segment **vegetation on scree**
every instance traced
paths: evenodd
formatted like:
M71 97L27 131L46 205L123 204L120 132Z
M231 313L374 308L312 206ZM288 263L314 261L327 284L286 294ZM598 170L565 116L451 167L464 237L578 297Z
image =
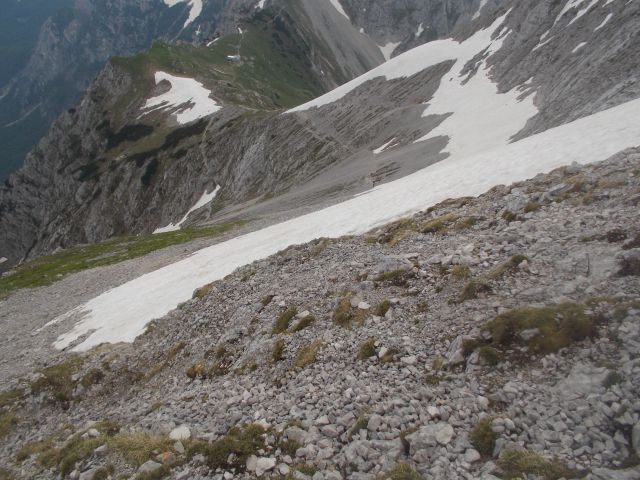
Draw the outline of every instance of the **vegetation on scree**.
M126 260L143 256L151 252L167 247L188 242L200 238L218 236L242 225L245 222L233 222L208 227L187 229L159 234L134 237L121 237L98 244L76 247L57 253L39 258L21 265L17 267L14 274L0 279L0 296L20 288L32 288L52 284L69 274L101 266L116 264Z

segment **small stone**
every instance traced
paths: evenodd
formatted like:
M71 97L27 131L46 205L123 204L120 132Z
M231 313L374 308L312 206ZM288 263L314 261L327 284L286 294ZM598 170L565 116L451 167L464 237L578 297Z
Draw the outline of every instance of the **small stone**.
M149 460L141 465L138 469L138 473L140 474L147 473L151 473L161 468L163 465L159 463L152 460Z
M98 447L94 450L94 454L99 457L103 457L107 455L109 450L107 443Z
M358 309L363 310L369 310L371 305L366 302L363 301L358 304Z
M184 446L181 441L178 441L174 443L173 447L176 452L180 454L184 454L185 453L185 449Z
M178 441L187 440L191 437L191 431L187 425L182 425L170 431L169 438L172 440Z
M256 464L255 468L255 472L257 476L262 476L266 472L274 469L277 463L275 458L261 457L263 458L258 458Z
M408 365L415 365L417 362L417 357L415 356L405 356L407 357L402 357L401 360L402 363Z
M465 462L469 463L473 463L479 460L480 460L481 456L479 452L476 450L471 448L466 450L464 456Z
M367 425L367 429L371 431L377 431L380 427L382 424L382 418L381 416L377 414L373 414L369 419Z
M256 470L258 458L254 455L250 455L247 459L246 464L246 470L250 472L255 472Z

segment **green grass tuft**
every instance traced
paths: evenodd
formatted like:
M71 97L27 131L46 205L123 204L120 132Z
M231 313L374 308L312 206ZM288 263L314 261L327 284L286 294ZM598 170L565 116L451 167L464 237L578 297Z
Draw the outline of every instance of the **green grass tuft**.
M313 363L316 359L317 353L324 345L322 341L317 340L307 345L302 347L301 347L296 356L294 364L297 368L303 368Z
M273 334L277 334L285 332L289 327L291 320L296 316L297 312L297 307L290 307L280 315L276 321L272 331Z
M56 402L65 403L71 401L75 384L72 378L81 368L83 361L80 357L72 357L66 361L40 370L41 376L31 383L31 388L32 394L37 395L44 393L48 394L50 399Z
M279 362L283 360L284 358L284 350L285 344L284 339L280 338L274 343L272 351L272 358L274 362Z
M493 418L489 417L483 417L470 432L469 439L471 443L477 451L483 455L491 456L495 447L495 443L497 439L498 435L491 430Z
M412 467L405 463L397 463L394 468L384 474L382 478L386 480L421 480L422 477L415 471Z
M17 289L38 287L52 284L69 274L106 265L112 265L127 260L143 256L151 252L174 245L185 243L200 238L218 236L242 225L245 222L233 222L210 227L186 229L154 235L146 235L134 237L123 237L92 245L77 247L30 261L16 268L15 273L7 277L0 279L0 296Z
M375 338L370 338L362 343L359 348L357 358L360 360L367 360L367 359L375 356L376 354L375 344L376 340Z
M577 474L558 461L548 461L536 453L528 451L507 450L502 452L497 462L497 464L504 474L504 479L518 479L533 476L547 480L557 480L563 478L575 478Z
M500 315L486 325L486 329L491 333L494 346L507 348L515 343L523 343L518 334L524 330L538 329L539 333L529 340L527 344L531 352L542 354L552 353L568 346L573 342L580 341L595 334L595 325L593 319L585 313L585 307L572 303L564 303L556 306L541 308L525 308L513 310Z

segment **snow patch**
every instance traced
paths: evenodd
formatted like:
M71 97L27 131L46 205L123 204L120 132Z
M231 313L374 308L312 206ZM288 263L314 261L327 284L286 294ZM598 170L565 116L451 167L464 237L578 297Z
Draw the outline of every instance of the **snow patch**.
M502 94L498 92L497 85L491 81L485 59L472 77L462 75L462 71L477 52L486 48L487 57L499 50L506 37L504 35L493 41L482 36L475 36L466 41L457 45L457 60L449 73L442 78L440 86L428 103L422 116L439 115L446 116L445 120L429 133L413 143L415 143L442 136L449 137L447 152L454 157L469 156L508 143L510 138L524 127L528 119L539 113L533 102L533 96L519 98L521 94L516 88ZM489 128L482 128L483 124L489 125Z
M524 139L467 157L452 157L398 180L377 187L362 195L337 205L208 247L183 260L132 280L101 295L58 318L54 322L81 316L71 331L59 336L54 346L62 350L86 335L83 341L73 347L73 351L85 351L102 343L131 342L143 332L148 322L165 315L180 303L190 298L195 289L226 276L239 267L269 256L291 245L308 242L316 238L360 234L381 225L424 209L448 198L479 195L498 184L511 184L574 162L585 164L603 160L622 150L640 145L640 98ZM489 124L483 119L478 128Z
M351 21L350 17L348 15L345 11L339 0L329 0L329 1L337 11L350 21Z
M212 114L220 110L222 107L209 97L211 92L194 79L186 77L180 77L174 76L162 71L155 72L156 85L165 80L171 83L171 89L165 93L147 100L143 108L143 112L141 116L160 110L170 110L175 117L178 123L185 124Z
M476 11L472 17L472 20L479 18L482 10L485 6L487 4L488 0L481 0L480 4L477 11Z
M373 153L376 154L376 155L381 153L385 150L395 142L396 138L394 137L389 141L384 144L378 148L373 150Z
M554 27L566 13L573 9L580 7L586 0L568 0L568 1L554 21ZM567 25L571 25L589 11L592 7L596 5L600 0L593 0L585 7L580 9L574 17Z
M418 28L418 29L415 34L415 38L419 38L425 30L424 28L424 24L422 23L421 22Z
M497 19L494 24L483 30L476 32L472 37L461 43L451 39L436 40L417 47L393 58L355 79L315 99L287 111L288 113L304 111L316 107L320 107L335 102L366 82L379 77L384 77L388 80L409 77L428 68L443 62L458 59L462 54L467 58L471 58L477 53L492 44L491 36L503 22L508 13ZM473 49L473 54L468 53Z
M266 1L267 0L259 0L259 1L256 6L256 9L264 9Z
M578 51L588 43L586 42L581 42L572 50L572 54L577 52Z
M184 29L197 18L202 12L203 5L201 0L162 0L167 6L172 7L180 3L187 3L190 7L189 15L183 26Z
M610 12L606 17L601 24L594 29L594 32L599 30L605 26L611 19L613 16L612 12L611 14Z
M390 42L383 46L379 46L379 48L383 55L386 61L389 61L394 51L401 43L402 42Z
M176 224L171 223L165 227L159 228L154 231L153 234L157 234L175 231L180 230L182 226L187 220L190 214L199 209L210 203L216 196L221 186L217 186L213 191L208 193L205 191L200 199L196 203L193 207L191 207L181 220Z

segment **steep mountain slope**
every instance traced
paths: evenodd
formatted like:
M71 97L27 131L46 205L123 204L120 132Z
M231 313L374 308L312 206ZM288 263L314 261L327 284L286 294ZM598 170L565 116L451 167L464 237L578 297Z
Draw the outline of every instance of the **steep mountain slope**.
M0 451L6 473L22 479L114 477L192 479L252 478L343 479L466 479L529 478L614 480L638 478L640 373L640 282L639 253L640 149L635 148L593 166L572 165L525 182L494 188L477 198L452 198L416 215L356 237L319 240L291 248L247 266L203 289L165 318L159 319L132 344L103 345L80 357L61 352L38 368L25 369L24 363L43 354L31 345L53 339L67 328L63 323L32 332L38 321L12 323L16 340L0 339L4 359L25 359L10 370L17 378L3 378L0 411L5 426Z
M322 67L331 61L332 42L317 41L342 31L344 59L366 39L328 2L320 13L303 1L297 7L280 10L278 2L272 2L254 19L273 37L260 42L248 20L246 43L238 32L206 47L156 47L138 59L114 61L102 75L78 109L63 116L49 136L31 155L26 168L0 192L0 221L9 227L0 232L1 255L16 263L20 258L83 242L92 242L127 233L149 232L181 220L203 194L221 186L214 203L191 215L191 223L235 218L240 215L269 222L345 198L377 184L400 177L445 158L503 145L510 137L521 138L638 96L638 3L618 0L593 3L515 2L506 14L476 17L466 29L461 24L456 39L436 41L414 49L325 96L282 116L278 108L292 106L349 73ZM171 110L140 116L149 97L165 92L166 84L153 91L154 71L190 76L207 85L222 110L190 125L177 125ZM337 25L321 34L317 19ZM285 74L276 73L277 58L286 63Z
M128 55L149 47L154 39L182 39L200 41L212 36L223 12L231 22L240 9L247 9L248 0L199 0L198 16L190 20L191 2L166 2L162 0L88 0L72 2L56 2L60 5L42 26L28 61L20 71L14 73L11 79L1 83L0 104L0 180L4 180L9 173L22 165L25 155L48 130L52 122L61 112L77 103L109 58L115 55ZM39 9L39 2L22 2L22 8L29 11ZM41 11L50 11L55 1Z

